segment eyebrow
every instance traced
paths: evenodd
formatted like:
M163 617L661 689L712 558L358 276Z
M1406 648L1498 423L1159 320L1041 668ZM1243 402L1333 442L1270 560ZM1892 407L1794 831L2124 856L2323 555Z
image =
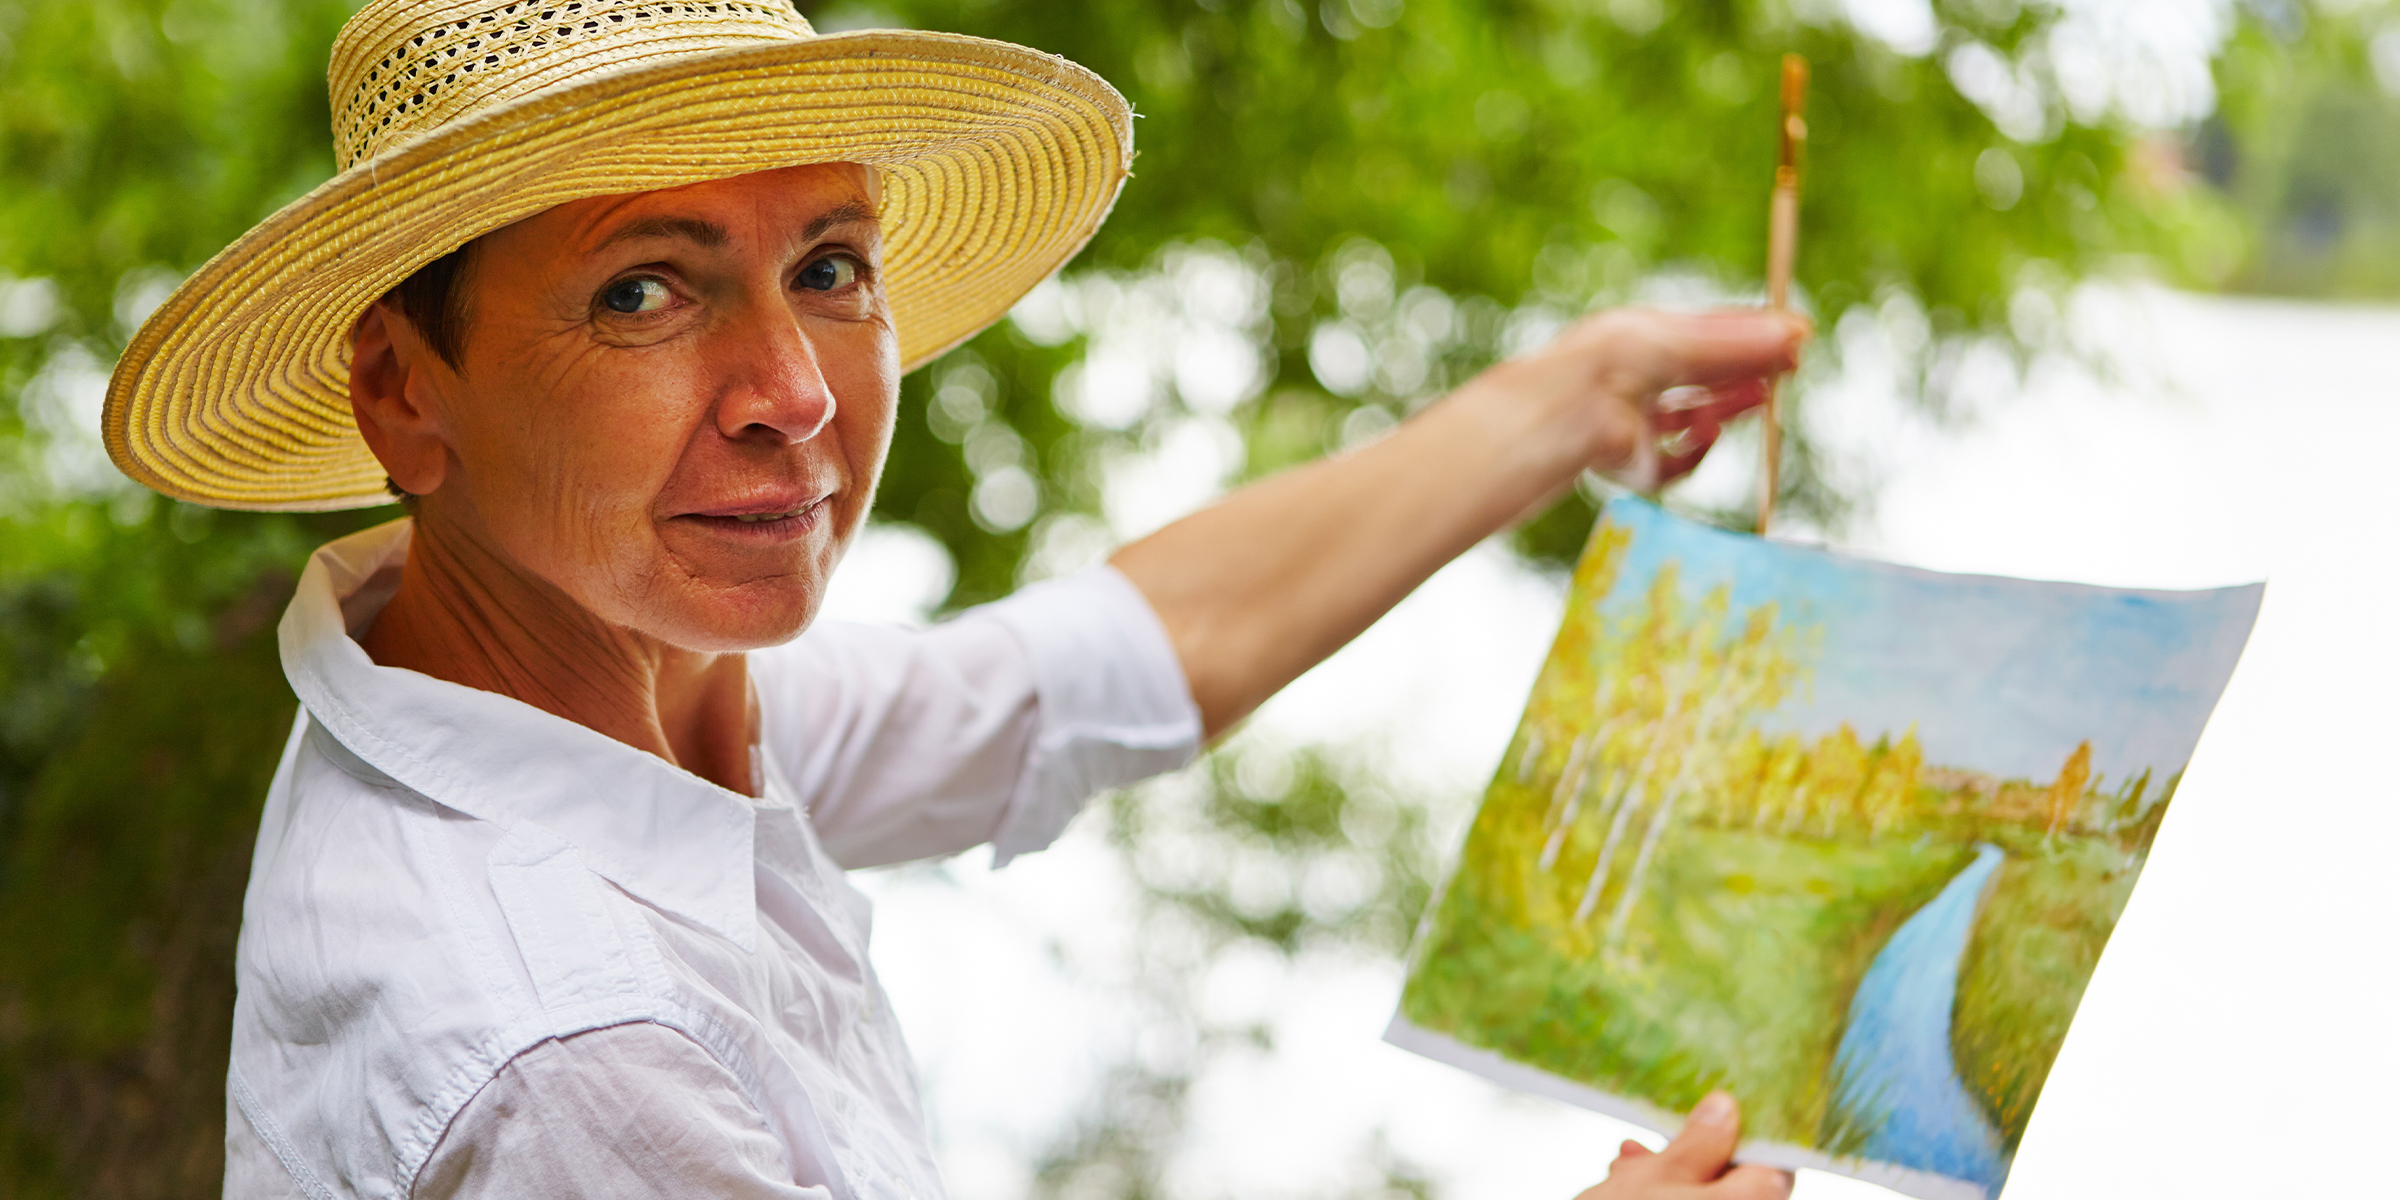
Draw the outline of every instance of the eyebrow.
M599 248L605 248L626 241L653 238L680 238L707 248L722 247L730 238L723 226L705 220L685 217L655 217L632 222L614 231L599 243Z
M722 247L731 239L725 228L711 221L688 217L653 217L632 222L614 231L601 241L598 248L605 248L621 242L652 238L679 238L710 249ZM811 220L803 231L802 242L814 241L829 230L843 225L876 222L877 215L873 208L853 199L828 210Z
M809 222L803 231L802 242L813 241L829 230L838 226L861 222L872 223L877 220L877 213L871 208L858 200L851 200L828 210Z

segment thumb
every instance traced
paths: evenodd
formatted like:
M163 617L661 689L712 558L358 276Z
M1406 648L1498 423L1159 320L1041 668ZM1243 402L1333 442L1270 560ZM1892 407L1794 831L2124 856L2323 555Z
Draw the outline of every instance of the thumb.
M1726 1170L1739 1139L1740 1121L1738 1106L1730 1094L1720 1091L1711 1093L1695 1107L1681 1132L1660 1152L1662 1177L1680 1182L1703 1183L1714 1180Z

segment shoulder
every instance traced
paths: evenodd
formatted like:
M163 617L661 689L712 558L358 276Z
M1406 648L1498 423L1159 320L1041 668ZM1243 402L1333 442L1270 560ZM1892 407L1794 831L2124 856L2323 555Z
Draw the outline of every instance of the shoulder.
M1090 682L1160 695L1168 708L1188 701L1180 666L1162 625L1142 594L1117 571L1104 565L1064 578L1034 583L1002 599L975 606L932 626L916 628L822 619L793 641L749 656L764 701L772 707L829 713L897 694L945 691L1075 693L1090 690Z
M751 673L762 708L769 750L792 762L867 753L870 746L901 731L917 732L939 743L952 742L957 722L980 723L981 712L1027 704L1032 694L1032 676L1025 648L1006 626L976 610L933 626L914 628L847 621L819 621L791 643L750 654ZM797 776L812 780L818 772L801 768Z
M900 680L913 668L938 660L1023 654L1004 625L989 619L982 607L933 625L919 627L822 618L789 643L752 652L749 656L753 672L763 686L788 682L876 684Z
M396 1003L453 1004L474 1000L490 979L469 956L482 858L501 840L504 830L434 803L371 768L304 714L305 729L272 786L254 854L237 962L244 1003L272 1022L277 1036L305 1044L327 1040L374 1008Z
M237 955L238 992L229 1084L236 1108L297 1178L308 1172L356 1181L359 1195L399 1194L451 1118L525 1047L563 1031L652 1016L657 1006L622 943L631 932L605 910L602 885L573 862L524 852L523 835L437 804L374 770L312 722L276 777L262 822ZM608 1003L558 1005L542 994L543 980L566 979ZM521 879L526 862L542 863L561 878ZM544 911L512 913L512 886ZM578 921L607 925L604 937L568 925Z

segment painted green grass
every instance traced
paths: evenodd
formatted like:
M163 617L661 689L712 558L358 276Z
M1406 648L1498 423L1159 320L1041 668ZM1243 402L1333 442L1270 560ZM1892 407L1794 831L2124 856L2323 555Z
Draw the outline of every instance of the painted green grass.
M1963 1082L1984 1103L2010 1150L2016 1147L2102 950L2133 888L2141 858L2107 838L2018 836L2003 846L2010 853L1986 896L1964 958L1952 1030L1953 1057Z
M1518 891L1543 889L1529 871L1463 871L1437 913L1431 940L1402 1002L1410 1021L1587 1085L1681 1111L1720 1085L1742 1096L1748 1129L1757 1136L1815 1145L1827 1106L1829 1073L1854 989L1890 932L1972 857L1967 846L1917 838L1865 845L1689 827L1662 848L1655 875L1616 956L1553 922L1558 910ZM1478 827L1487 844L1514 841L1498 829ZM1505 861L1513 846L1483 846Z
M1961 1077L2014 1150L2098 957L2138 875L2144 838L2045 833L1926 804L1882 837L1806 838L1697 824L1680 827L1666 842L1617 952L1601 947L1607 904L1578 926L1571 913L1595 847L1579 835L1551 872L1536 867L1545 794L1505 779L1495 784L1467 844L1465 862L1439 906L1401 1005L1413 1023L1602 1090L1682 1111L1716 1086L1737 1092L1754 1135L1826 1148L1830 1071L1857 984L1893 931L1970 861L1976 843L1994 841L2009 855L1986 895L1962 967L1952 1046Z

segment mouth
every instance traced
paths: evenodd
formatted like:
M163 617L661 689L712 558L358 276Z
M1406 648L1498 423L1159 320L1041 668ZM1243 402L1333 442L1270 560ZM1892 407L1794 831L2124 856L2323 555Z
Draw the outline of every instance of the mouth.
M805 507L780 513L733 514L732 519L744 523L756 524L755 523L787 520L798 516L807 509Z
M675 523L706 529L747 542L772 542L793 539L813 531L820 522L831 497L830 493L797 502L778 498L760 503L737 504L707 511L681 514L674 518Z

